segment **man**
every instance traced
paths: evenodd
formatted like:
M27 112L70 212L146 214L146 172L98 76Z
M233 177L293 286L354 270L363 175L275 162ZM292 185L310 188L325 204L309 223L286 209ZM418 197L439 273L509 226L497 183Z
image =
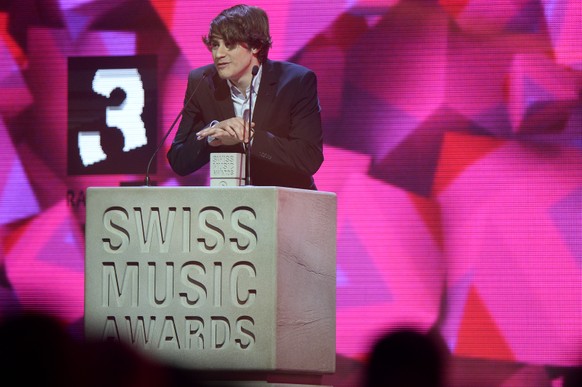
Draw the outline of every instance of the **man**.
M188 80L184 113L175 137L167 156L172 169L178 174L184 176L196 171L208 163L212 152L233 152L246 153L246 146L250 145L250 179L253 186L278 186L317 190L313 177L323 162L323 145L321 119L316 76L312 71L302 66L288 62L272 61L267 58L271 43L267 13L259 7L237 5L223 11L211 22L209 34L201 38L211 52L214 63L191 71ZM250 129L248 123L249 106L252 100L252 123ZM253 77L253 67L258 70Z

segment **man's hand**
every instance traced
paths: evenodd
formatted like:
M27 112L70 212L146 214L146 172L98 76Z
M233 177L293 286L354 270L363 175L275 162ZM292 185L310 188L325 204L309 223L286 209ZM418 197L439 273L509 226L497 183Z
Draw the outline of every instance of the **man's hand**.
M248 122L239 117L234 117L218 123L212 127L205 128L197 133L197 139L200 140L209 138L213 141L209 141L210 146L231 145L235 145L242 142L248 143L251 137L251 131L255 124L251 122L251 130L248 130Z

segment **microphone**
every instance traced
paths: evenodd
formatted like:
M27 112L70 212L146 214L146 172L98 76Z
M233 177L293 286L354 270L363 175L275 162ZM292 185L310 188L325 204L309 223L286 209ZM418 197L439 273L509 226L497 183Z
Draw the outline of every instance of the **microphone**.
M190 95L172 124L160 142L157 148L151 157L148 163L145 176L145 185L150 187L150 179L149 175L150 167L154 159L177 122L184 112L186 107L195 94L202 82L209 74L205 71L193 91Z
M252 115L253 105L252 101L253 93L253 84L255 76L257 75L259 70L259 66L255 65L252 69L252 76L250 85L249 106L248 124L249 136L249 141L246 146L246 155L245 160L246 168L246 172L245 176L246 180L245 185L251 185L250 171L251 145L251 131Z

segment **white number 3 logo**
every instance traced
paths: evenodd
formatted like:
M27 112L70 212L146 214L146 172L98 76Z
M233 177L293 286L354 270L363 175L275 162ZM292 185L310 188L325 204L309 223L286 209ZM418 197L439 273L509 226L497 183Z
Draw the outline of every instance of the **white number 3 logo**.
M143 112L145 101L145 92L139 72L134 68L129 69L101 69L96 71L92 86L95 92L108 98L116 88L122 89L126 95L125 100L118 106L107 106L106 111L106 123L108 127L116 127L122 132L124 139L123 151L127 152L147 144L147 139L145 126L141 116ZM80 131L78 135L78 144L82 162L86 166L105 160L107 156L101 146L101 140L99 132L91 131Z

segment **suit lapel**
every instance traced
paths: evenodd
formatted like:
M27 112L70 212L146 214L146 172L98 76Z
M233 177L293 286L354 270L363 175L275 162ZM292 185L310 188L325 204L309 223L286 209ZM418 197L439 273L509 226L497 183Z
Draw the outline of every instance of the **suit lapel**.
M261 80L257 99L253 113L252 121L255 122L257 128L266 128L265 122L266 122L269 112L272 108L276 91L278 77L271 63L268 59L263 65Z
M213 95L216 102L219 108L220 117L215 118L219 120L224 120L229 118L234 117L235 113L227 81L220 78L216 72L213 78L213 83L214 91Z
M269 112L272 108L276 91L278 76L271 62L268 59L263 65L263 69L261 81L252 119L258 128L265 127L264 123L266 122ZM222 120L230 118L235 116L235 114L228 83L220 78L216 72L212 77L213 95L219 109L220 115L217 119Z

